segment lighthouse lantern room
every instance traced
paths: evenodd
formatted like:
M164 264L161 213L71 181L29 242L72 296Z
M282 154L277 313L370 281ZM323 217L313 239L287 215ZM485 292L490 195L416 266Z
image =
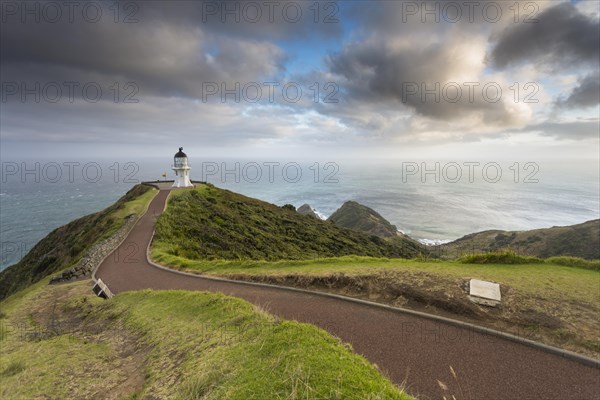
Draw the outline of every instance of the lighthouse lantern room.
M178 152L174 155L174 163L172 167L175 173L175 178L173 186L178 188L183 187L191 187L193 186L190 180L189 175L190 167L188 163L188 158L186 154L181 150L184 148L180 147Z

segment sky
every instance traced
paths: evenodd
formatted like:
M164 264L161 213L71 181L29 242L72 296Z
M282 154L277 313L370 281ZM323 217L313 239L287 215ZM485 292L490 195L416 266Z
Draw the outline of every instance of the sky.
M399 1L249 2L186 1L106 2L1 2L0 69L1 76L0 155L3 159L30 157L152 157L174 152L180 145L197 158L218 156L355 159L469 158L571 160L597 166L599 155L600 30L598 1L480 1L474 2Z

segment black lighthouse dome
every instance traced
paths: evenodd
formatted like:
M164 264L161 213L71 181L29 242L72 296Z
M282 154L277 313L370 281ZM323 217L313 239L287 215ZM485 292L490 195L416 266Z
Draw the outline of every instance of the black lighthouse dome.
M187 158L187 155L182 151L183 149L183 147L179 147L179 151L175 154L174 158Z

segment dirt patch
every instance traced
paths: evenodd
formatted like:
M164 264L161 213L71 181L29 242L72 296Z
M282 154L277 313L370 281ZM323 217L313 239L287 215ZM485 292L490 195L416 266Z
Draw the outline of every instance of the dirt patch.
M527 325L539 326L554 329L560 328L564 325L562 321L558 318L545 313L530 309L526 309L517 313L517 318L520 323Z
M113 349L111 358L100 361L106 364L117 365L122 378L117 382L112 382L112 387L106 387L94 394L94 398L101 399L118 399L138 393L143 389L145 376L145 363L150 349L139 345L140 341L138 336L123 326L117 318L120 313L110 302L98 303L92 294L91 282L84 284L80 283L67 285L49 286L31 303L26 317L35 328L31 330L27 340L45 340L58 335L68 335L79 340L109 345ZM80 371L82 375L87 371Z

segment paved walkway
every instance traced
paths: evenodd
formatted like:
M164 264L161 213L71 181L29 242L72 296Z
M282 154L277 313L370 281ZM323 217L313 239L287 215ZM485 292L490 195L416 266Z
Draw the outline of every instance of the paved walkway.
M163 211L169 190L161 190L152 201L147 212L137 223L123 244L101 264L96 274L116 293L147 288L165 289L203 290L222 293L242 298L284 318L313 324L323 328L352 345L355 351L377 365L397 384L405 382L409 393L424 399L439 399L448 394L440 389L438 380L447 384L458 399L509 399L513 400L568 399L600 399L600 370L580 363L524 345L431 320L380 308L317 295L234 283L214 281L200 277L192 277L161 269L151 265L146 258L146 249L151 239L156 218ZM463 394L462 396L450 373L450 365L457 372Z

